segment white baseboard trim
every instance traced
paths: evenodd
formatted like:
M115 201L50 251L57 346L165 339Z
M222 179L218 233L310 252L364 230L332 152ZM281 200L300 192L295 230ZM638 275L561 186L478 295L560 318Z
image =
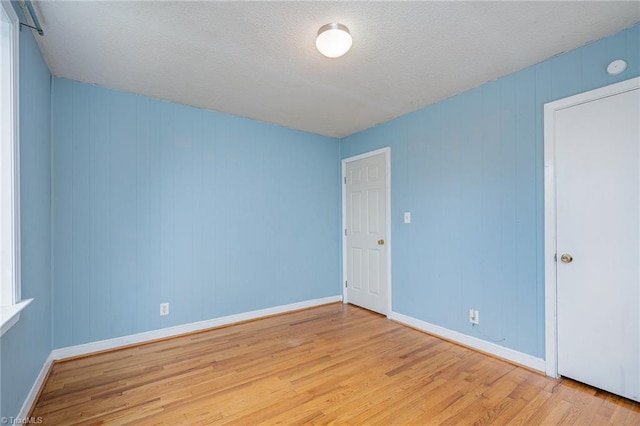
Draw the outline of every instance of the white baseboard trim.
M23 404L17 416L17 419L25 419L29 414L29 412L35 402L47 376L50 368L54 360L53 353L50 353L46 359L41 370L40 371Z
M145 332L99 341L56 349L52 351L53 360L60 360L118 348L126 346L198 331L254 319L322 305L342 301L342 295L337 295L284 305L247 312L191 323Z
M408 316L394 312L389 315L389 318L398 322L428 333L463 345L526 367L544 373L546 365L543 359L508 348L471 336L439 326Z
M51 351L27 396L16 419L24 420L28 415L42 387L53 362L59 360L117 348L130 345L207 329L278 314L289 312L342 301L342 295L337 295L268 308L197 322L110 339L57 349Z

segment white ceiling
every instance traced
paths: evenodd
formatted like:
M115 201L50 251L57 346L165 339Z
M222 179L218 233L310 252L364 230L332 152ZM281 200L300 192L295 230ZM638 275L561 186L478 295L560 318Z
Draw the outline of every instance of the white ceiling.
M175 2L161 1L127 2L47 1L36 4L46 36L37 38L53 75L241 116L334 137L343 137L417 109L616 32L640 21L640 2L316 2ZM352 50L340 59L327 59L315 51L315 37L318 27L335 20L349 26L354 39Z

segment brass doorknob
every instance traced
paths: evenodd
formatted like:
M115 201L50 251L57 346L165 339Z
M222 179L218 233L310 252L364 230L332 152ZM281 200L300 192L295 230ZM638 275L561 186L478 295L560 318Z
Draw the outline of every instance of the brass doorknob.
M570 263L573 261L573 257L570 254L566 253L564 254L562 254L561 259L562 262L566 263Z
M384 245L385 241L382 239L381 239L377 241L378 245Z

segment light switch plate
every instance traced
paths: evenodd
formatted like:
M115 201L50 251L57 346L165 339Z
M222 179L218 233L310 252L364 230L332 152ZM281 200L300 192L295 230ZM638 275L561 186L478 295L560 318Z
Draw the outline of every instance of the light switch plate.
M409 212L404 212L404 223L407 224L411 223L411 213Z

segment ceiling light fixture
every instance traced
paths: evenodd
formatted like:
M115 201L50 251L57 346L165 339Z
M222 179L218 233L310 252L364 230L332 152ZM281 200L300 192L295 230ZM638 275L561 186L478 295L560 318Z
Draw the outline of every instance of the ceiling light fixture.
M352 45L352 38L348 28L344 25L339 23L330 23L321 27L318 31L316 41L316 46L319 52L325 56L331 58L337 58L342 56L349 51Z

